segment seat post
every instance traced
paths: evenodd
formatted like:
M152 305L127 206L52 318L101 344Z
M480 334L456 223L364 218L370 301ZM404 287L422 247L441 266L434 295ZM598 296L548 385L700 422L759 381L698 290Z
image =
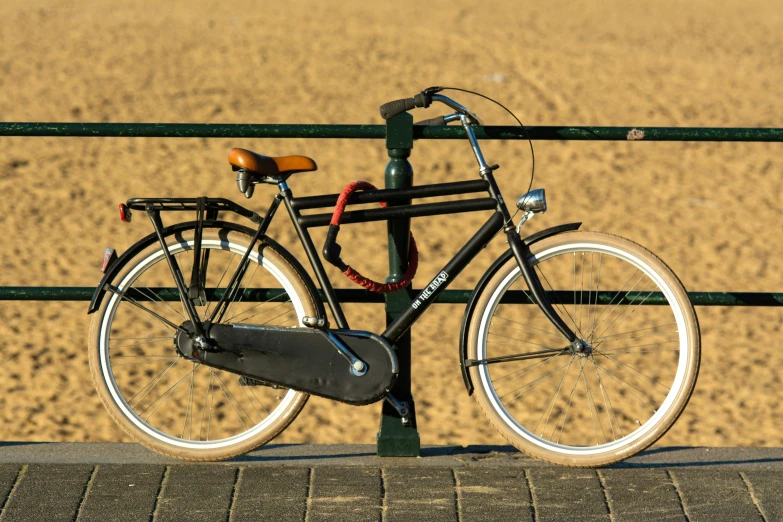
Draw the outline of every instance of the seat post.
M420 440L416 424L415 406L411 392L411 335L409 330L394 344L399 366L399 374L391 393L398 403L407 403L407 416L405 425L399 410L388 401L383 402L380 427L377 438L377 455L383 457L418 457L420 453ZM390 159L385 170L385 188L407 188L413 186L413 169L408 160L413 146L413 117L407 113L403 113L386 120L386 147ZM390 272L386 282L399 282L407 269L408 252L410 232L410 218L387 221ZM385 294L386 321L387 327L412 302L411 285L401 291ZM408 200L389 202L389 206L408 205L412 202Z

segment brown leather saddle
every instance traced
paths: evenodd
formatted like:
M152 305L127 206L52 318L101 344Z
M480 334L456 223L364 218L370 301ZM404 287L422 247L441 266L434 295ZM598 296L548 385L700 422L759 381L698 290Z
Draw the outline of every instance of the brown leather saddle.
M307 172L317 170L317 165L313 159L303 156L293 156L271 157L258 154L252 151L240 148L233 148L229 153L228 160L234 170L243 170L249 173L275 182L282 181L291 175L298 172Z

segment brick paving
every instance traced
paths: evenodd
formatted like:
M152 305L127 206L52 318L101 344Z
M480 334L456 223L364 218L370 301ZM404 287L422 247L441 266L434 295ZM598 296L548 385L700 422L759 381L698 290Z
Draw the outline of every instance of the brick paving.
M594 470L574 469L543 465L507 450L481 452L474 449L429 450L430 456L417 459L377 459L363 446L340 450L331 460L322 456L330 453L329 447L287 447L285 457L213 464L153 463L144 462L108 463L91 451L84 456L95 463L29 462L10 463L0 447L0 521L268 521L458 521L647 521L783 521L783 459L745 454L733 459L728 448L713 460L694 458L660 463L632 460L620 466ZM140 452L138 460L156 460L155 455Z

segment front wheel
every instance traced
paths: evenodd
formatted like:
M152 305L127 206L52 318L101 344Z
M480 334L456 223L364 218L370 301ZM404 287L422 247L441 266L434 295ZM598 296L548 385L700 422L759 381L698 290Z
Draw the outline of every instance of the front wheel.
M684 287L670 269L656 256L639 245L618 237L590 232L571 232L545 239L531 246L531 262L558 313L571 327L581 343L570 344L532 303L515 258L510 258L489 281L477 304L469 330L468 357L476 361L470 369L479 405L490 421L512 445L533 456L559 465L588 467L605 465L627 458L654 443L670 428L685 408L696 382L700 358L700 338L697 318Z
M206 461L228 459L245 453L271 440L291 423L307 401L307 394L241 378L234 374L189 360L178 352L176 341L177 328L189 323L160 244L155 242L130 260L110 283L113 290L107 293L92 319L89 340L90 369L99 395L111 415L126 432L146 446L158 452L186 460ZM229 304L221 323L300 327L302 317L317 315L314 298L301 276L274 244L261 240L252 250L237 300ZM202 321L208 317L251 242L251 235L235 226L216 226L204 228L202 243L202 258L206 267L206 295L195 309ZM192 228L165 233L165 242L188 283L194 260L194 233ZM256 288L278 289L270 295L250 290Z

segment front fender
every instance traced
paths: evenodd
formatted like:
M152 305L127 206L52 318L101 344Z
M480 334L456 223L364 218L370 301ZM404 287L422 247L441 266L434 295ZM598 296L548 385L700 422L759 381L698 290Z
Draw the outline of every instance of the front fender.
M480 279L469 298L462 321L460 339L460 364L463 378L468 394L472 395L474 388L468 369L465 363L467 357L468 335L469 326L474 313L476 304L487 284L504 263L514 256L510 248L493 262ZM531 235L523 240L526 245L530 245L546 238L562 233L579 229L582 222L559 225L542 230Z
M90 303L88 314L94 313L99 307L106 293L106 286L128 263L134 257L152 244L158 242L156 234L152 233L131 246L108 268L96 289ZM276 242L267 236L263 236L262 241L270 245L290 263L299 274L315 299L315 304L320 317L326 317L325 309L316 287L308 273L296 258ZM245 233L251 236L255 234L255 230L236 224L227 222L210 220L202 222L204 227L219 227ZM171 234L195 228L196 221L175 224L162 230L162 235L166 237Z

